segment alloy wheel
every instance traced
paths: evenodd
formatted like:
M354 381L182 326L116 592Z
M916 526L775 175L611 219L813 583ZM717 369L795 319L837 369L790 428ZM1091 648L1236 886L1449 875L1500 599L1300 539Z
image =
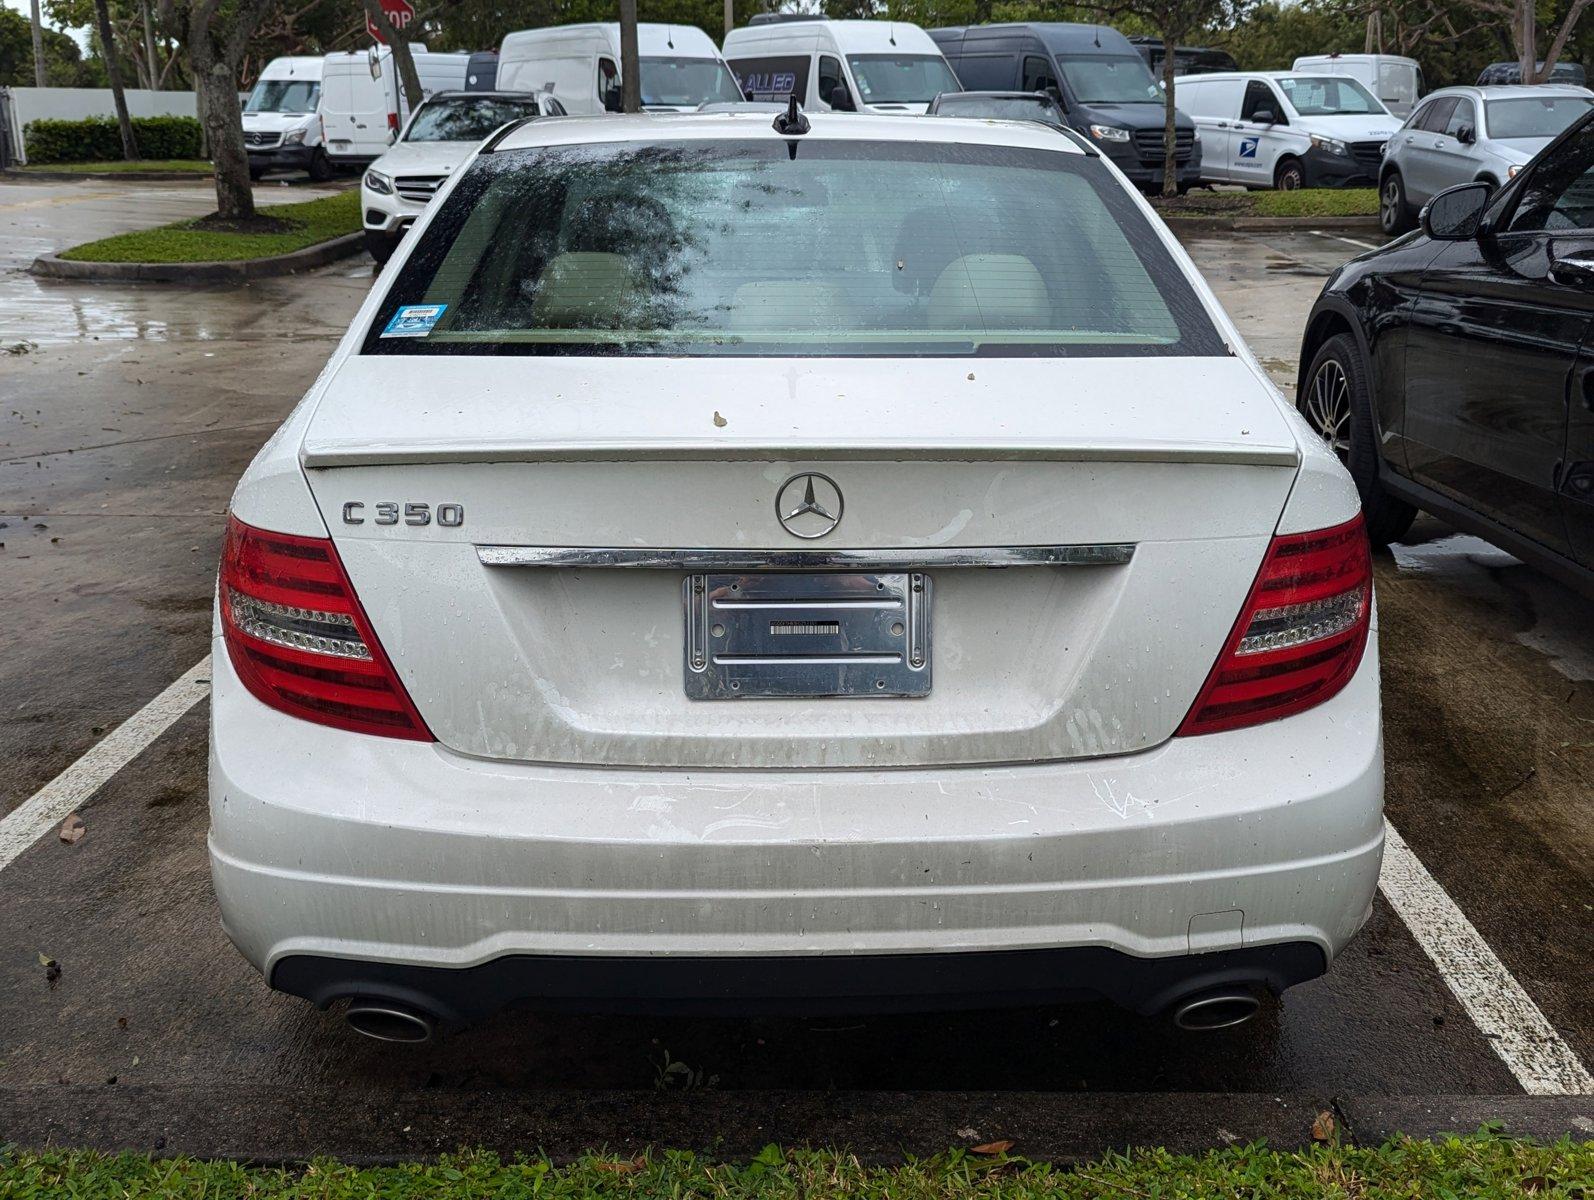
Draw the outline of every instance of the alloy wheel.
M1383 229L1387 232L1392 232L1398 227L1401 207L1401 191L1399 181L1393 174L1386 179L1381 192L1380 218Z
M1342 462L1348 460L1350 445L1351 407L1348 379L1341 364L1332 358L1322 364L1310 384L1306 398L1305 415L1313 427Z

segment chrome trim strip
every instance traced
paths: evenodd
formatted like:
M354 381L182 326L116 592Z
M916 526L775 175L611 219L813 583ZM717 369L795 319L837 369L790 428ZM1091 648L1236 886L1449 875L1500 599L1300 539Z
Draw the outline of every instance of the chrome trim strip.
M476 549L481 564L494 567L544 567L578 569L649 569L713 572L840 569L857 570L909 570L1062 566L1115 566L1129 564L1136 548L1132 543L1004 547L952 547L804 550L644 549L604 547L573 547L478 545Z

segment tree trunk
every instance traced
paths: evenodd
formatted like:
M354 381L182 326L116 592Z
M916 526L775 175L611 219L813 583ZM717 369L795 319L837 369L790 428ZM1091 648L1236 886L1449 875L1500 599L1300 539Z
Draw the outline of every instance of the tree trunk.
M641 111L640 71L637 20L637 0L620 0L620 41L622 96L622 110L627 113L637 113Z
M217 200L217 215L225 219L246 219L255 216L236 80L233 71L224 64L195 52L191 45L190 51L204 128L214 166Z
M733 30L735 17L734 12L734 0L724 0L724 33L727 35Z
M149 0L140 0L144 46L149 86L153 90L159 90L163 74L157 58Z
M47 81L42 32L42 20L39 0L31 0L31 33L35 80L35 87L43 88L47 86Z
M140 158L126 100L121 71L109 11L109 0L95 0L95 11L101 50L104 57L115 111L118 123L124 161L135 161Z
M1530 84L1539 82L1537 74L1536 27L1536 6L1533 0L1517 0L1518 8L1519 31L1518 33L1522 83Z
M423 102L424 95L408 40L408 32L397 28L389 19L378 0L363 0L363 7L372 24L378 31L391 50L392 61L397 70L403 90L403 99L411 113Z
M1171 31L1163 30L1164 45L1163 53L1164 115L1163 146L1164 150L1164 177L1162 185L1162 195L1167 198L1178 195L1176 144L1175 68L1176 64L1176 40Z

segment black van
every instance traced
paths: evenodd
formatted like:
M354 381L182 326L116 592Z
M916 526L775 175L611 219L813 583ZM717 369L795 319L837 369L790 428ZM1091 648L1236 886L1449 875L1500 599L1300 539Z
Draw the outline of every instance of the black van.
M1017 23L933 29L929 31L967 91L1046 91L1058 101L1070 126L1088 138L1138 186L1160 190L1163 174L1163 94L1138 51L1123 34L1107 26L1064 23ZM1193 122L1181 112L1176 119L1177 183L1181 191L1199 182L1200 163Z

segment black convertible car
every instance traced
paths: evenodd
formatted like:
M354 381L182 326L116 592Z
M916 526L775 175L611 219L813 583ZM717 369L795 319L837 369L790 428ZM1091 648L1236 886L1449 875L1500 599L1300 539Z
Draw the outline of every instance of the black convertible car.
M1401 539L1419 509L1429 511L1594 594L1594 116L1568 129L1502 189L1469 183L1438 194L1424 211L1421 230L1346 263L1328 280L1308 320L1296 401L1301 413L1344 459L1361 491L1369 532L1380 544Z

